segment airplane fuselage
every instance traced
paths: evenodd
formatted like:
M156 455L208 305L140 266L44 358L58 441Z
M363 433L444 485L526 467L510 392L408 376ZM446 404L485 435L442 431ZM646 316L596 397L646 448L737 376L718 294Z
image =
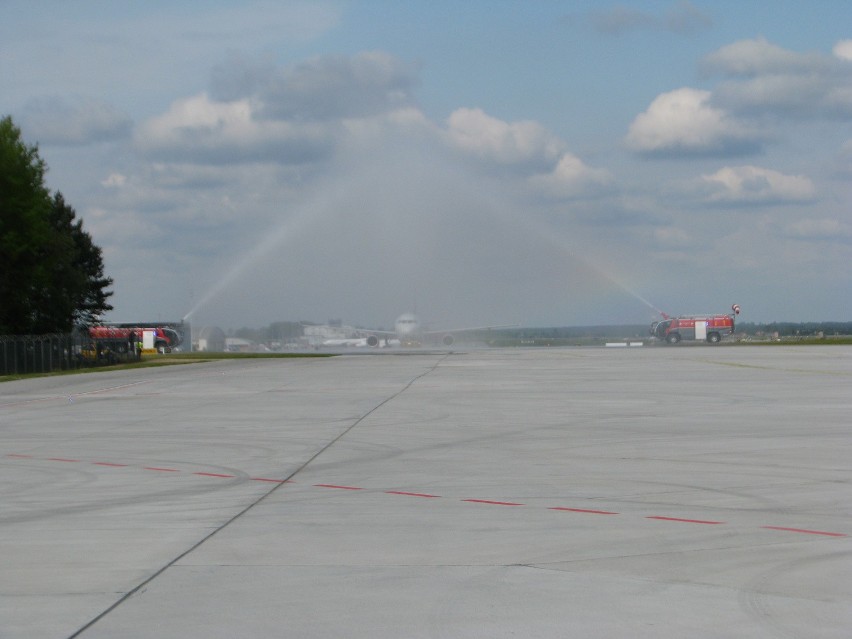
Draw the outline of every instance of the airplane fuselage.
M419 319L414 313L404 313L397 318L394 325L395 332L400 344L408 346L416 345L420 345L422 341L422 327Z

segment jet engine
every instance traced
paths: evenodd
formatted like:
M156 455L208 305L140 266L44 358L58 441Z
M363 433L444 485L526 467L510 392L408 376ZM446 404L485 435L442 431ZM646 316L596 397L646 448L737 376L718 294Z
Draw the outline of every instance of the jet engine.
M446 346L451 346L454 342L454 336L451 334L446 334L442 339L442 343Z
M379 344L379 338L374 335L370 335L366 338L366 342L367 346L372 347L377 347Z

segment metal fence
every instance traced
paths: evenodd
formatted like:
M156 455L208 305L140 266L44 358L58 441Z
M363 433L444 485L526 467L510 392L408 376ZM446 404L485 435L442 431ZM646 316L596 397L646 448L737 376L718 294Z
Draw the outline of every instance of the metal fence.
M11 375L48 372L109 365L129 361L135 361L138 357L135 349L124 340L92 340L84 331L68 334L0 336L0 375Z

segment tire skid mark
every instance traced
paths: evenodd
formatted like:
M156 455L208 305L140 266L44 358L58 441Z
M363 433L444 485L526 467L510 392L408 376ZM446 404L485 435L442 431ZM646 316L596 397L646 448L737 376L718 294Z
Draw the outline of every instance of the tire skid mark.
M52 401L72 401L77 397L83 397L111 392L149 383L153 381L149 379L130 383L74 393L67 395L50 395L50 396L18 400L5 403L0 403L0 409L5 408Z

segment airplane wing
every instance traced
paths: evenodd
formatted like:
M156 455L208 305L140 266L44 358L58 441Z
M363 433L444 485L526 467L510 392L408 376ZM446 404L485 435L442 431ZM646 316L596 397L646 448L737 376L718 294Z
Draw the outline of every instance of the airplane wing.
M397 336L395 331L380 330L357 328L352 330L357 334L372 335L376 335L393 337Z

